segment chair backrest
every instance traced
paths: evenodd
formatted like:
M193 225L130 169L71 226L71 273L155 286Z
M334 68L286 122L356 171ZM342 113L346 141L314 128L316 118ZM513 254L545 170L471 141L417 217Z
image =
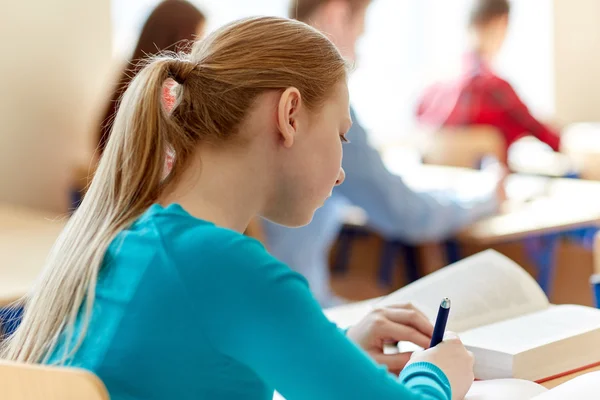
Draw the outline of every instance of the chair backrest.
M483 157L490 156L495 158L501 162L506 164L506 146L504 138L501 134L495 127L484 125L476 125L467 127L446 127L423 132L427 137L422 146L423 161L428 164L433 164L457 167L472 168L477 168L479 163Z
M0 360L0 398L14 400L109 400L109 395L102 381L92 373L81 369L24 364Z

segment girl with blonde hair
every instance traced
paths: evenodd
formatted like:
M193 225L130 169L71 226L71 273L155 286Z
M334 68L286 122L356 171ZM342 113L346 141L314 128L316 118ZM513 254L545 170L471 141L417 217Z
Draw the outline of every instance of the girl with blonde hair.
M232 23L196 44L188 56L154 58L138 73L124 94L106 148L87 194L54 246L38 284L26 300L24 318L18 330L5 342L1 356L14 361L68 365L91 370L103 380L113 399L234 399L271 400L275 388L288 399L461 399L473 381L472 358L457 338L451 337L438 346L413 355L399 377L394 377L370 358L386 338L400 340L391 332L400 331L422 344L431 333L431 326L421 314L403 307L377 310L345 333L328 321L303 278L270 255L259 242L241 234L251 219L258 215L288 226L305 225L345 176L341 166L343 139L350 126L346 64L333 44L321 33L298 21L262 16ZM163 85L170 78L177 82L174 108L167 110L161 100ZM163 174L167 147L176 155L168 177ZM376 353L382 363L403 358Z

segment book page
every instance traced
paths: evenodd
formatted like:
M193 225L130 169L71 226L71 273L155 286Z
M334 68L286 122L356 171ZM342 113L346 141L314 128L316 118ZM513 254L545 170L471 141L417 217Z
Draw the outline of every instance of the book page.
M461 333L461 339L468 348L479 348L506 354L515 355L525 351L553 343L563 339L600 329L600 310L589 307L574 305L559 305L550 307L544 310L508 320L498 322ZM572 355L566 354L553 354L559 357L567 357Z
M373 309L377 302L381 300L381 298L377 298L368 300L352 303L335 307L323 310L328 319L335 323L339 327L343 329L347 328L357 323L369 313Z
M548 299L534 279L523 269L507 257L493 250L486 250L435 272L389 295L376 305L380 306L410 302L423 311L431 321L435 321L440 302L443 297L450 297L452 304L447 329L452 331L459 332L543 309L549 306Z
M539 395L530 400L562 400L566 399L587 400L596 400L599 398L600 388L600 372L592 372L580 376L558 386L545 393Z
M530 381L515 379L496 379L498 380L475 381L464 400L530 400L539 394L547 392L547 389L540 385Z

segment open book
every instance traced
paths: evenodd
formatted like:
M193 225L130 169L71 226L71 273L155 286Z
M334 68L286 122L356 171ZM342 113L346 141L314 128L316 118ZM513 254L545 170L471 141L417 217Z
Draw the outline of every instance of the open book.
M597 399L600 388L600 372L592 372L578 377L549 390L538 384L528 381L516 379L503 379L473 382L473 385L464 400L562 400L566 399L589 400Z
M600 310L588 307L572 305L551 305L543 291L528 273L510 259L492 250L486 250L435 272L403 288L377 302L377 306L410 302L423 311L431 321L435 320L440 301L444 297L450 297L452 304L447 329L458 333L466 347L475 354L475 376L479 379L517 378L540 382L587 367L600 364ZM399 343L400 351L407 351L406 343Z

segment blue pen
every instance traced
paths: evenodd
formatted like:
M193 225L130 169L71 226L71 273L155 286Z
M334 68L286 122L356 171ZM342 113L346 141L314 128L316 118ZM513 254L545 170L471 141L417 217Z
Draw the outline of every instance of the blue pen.
M441 343L443 339L450 310L451 302L449 298L443 298L440 304L439 310L437 316L432 337L430 344L430 347L433 347Z

